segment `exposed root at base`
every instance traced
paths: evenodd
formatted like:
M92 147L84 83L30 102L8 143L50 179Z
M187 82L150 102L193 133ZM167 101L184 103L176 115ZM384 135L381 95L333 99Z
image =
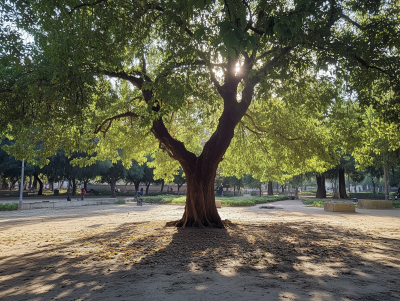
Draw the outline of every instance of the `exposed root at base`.
M188 221L184 221L183 219L179 220L178 220L167 222L165 226L168 227L181 227L183 228L188 227L205 228L218 228L222 229L225 228L224 222L220 222L219 224L216 224L208 222L208 224L210 225L206 226L199 220L197 220L191 223L188 223Z

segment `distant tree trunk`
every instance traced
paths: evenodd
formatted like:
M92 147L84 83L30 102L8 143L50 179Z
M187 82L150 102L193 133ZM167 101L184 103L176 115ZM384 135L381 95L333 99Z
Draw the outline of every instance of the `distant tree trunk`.
M84 187L85 191L87 191L87 187L88 181L84 181Z
M317 188L316 198L326 198L325 178L325 177L322 173L321 175L317 176L319 175L316 176Z
M373 192L374 196L376 193L376 189L374 180L372 179Z
M54 182L53 181L49 181L49 187L52 192L54 189Z
M281 186L282 195L283 194L285 190L284 191L285 188L283 184Z
M389 175L389 171L388 167L385 167L383 168L384 172L385 195L385 200L389 200L390 198L390 186Z
M71 179L68 179L67 193L71 193Z
M33 175L29 176L29 185L28 189L29 189L33 188L33 184L32 180L33 176L31 176Z
M262 188L260 184L259 193L260 198L262 195Z
M345 172L344 168L340 168L342 169L339 169L339 197L342 199L347 199L348 197L346 192L345 179Z
M75 178L72 178L71 183L72 181L72 196L76 196L77 188L76 182Z
M150 183L146 183L146 195L148 195L148 192L149 192L149 186L150 186ZM178 191L179 191L179 188L178 188ZM179 186L178 186L179 187Z
M298 194L299 190L298 192L299 189L298 188L300 187L296 186L295 187L295 198L298 199L299 198Z
M140 182L134 182L135 192L138 192L139 190L139 188Z
M234 191L233 192L233 196L235 196L235 187L236 189L235 185L233 185Z
M33 185L33 189L37 189L37 184L38 182L36 177L34 175Z
M2 188L0 189L7 189L8 187L8 185L5 179L3 177L2 182Z
M273 195L273 183L274 182L270 181L268 183L268 195Z
M110 181L111 191L111 197L114 198L116 197L116 191L115 193L116 183L115 179L111 179Z
M61 180L59 183L59 189L61 189L62 188L64 184L64 180Z
M161 190L160 191L162 192L164 188L164 180L162 180L161 185Z
M37 184L38 183L39 183L39 187L38 196L44 195L43 194L43 183L39 177L38 174L34 174L34 178Z

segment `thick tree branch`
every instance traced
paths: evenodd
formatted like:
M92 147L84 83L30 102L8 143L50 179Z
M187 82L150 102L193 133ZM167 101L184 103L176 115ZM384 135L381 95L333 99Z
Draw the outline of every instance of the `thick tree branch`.
M103 2L107 2L109 0L99 0L93 3L83 3L76 6L72 8L69 12L69 14L71 14L76 10L82 7L89 7L94 6Z
M261 68L260 69L258 73L254 78L257 78L258 82L264 74L268 71L267 70L277 64L281 58L285 56L293 47L294 46L287 46L283 48L282 47L280 55L278 55L276 56L267 63Z
M354 21L349 17L346 15L342 13L340 13L340 17L341 16L347 21L358 28L362 30L364 29L360 24L355 21Z
M123 71L119 72L115 72L103 71L104 74L110 77L118 78L127 80L130 82L135 86L140 89L142 88L143 82L144 82L142 78L135 77L131 75L129 75Z
M172 158L177 160L186 167L190 166L196 159L196 155L186 149L183 142L177 140L171 136L162 119L160 118L153 121L153 125L151 131L154 135L160 142L160 146L164 149L168 149L167 154Z
M140 116L135 113L131 112L126 112L106 119L95 129L94 134L96 134L100 132L102 132L104 137L111 126L112 122L115 120L126 117L132 117L139 118ZM106 128L102 130L102 128L107 122L108 124Z
M367 62L357 55L354 55L354 58L363 66L368 69L370 68L379 70L380 71L386 74L389 74L385 70L381 68L376 66L372 66L367 63Z

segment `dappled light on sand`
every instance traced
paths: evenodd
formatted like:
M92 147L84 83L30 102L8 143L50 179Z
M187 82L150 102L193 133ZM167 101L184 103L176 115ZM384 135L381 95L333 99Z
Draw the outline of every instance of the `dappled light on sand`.
M390 235L380 236L372 231L353 231L339 225L333 226L315 222L224 221L226 229L165 228L165 221L119 221L115 214L116 224L100 224L97 220L80 231L58 231L47 229L37 232L7 235L7 231L1 233L0 246L2 250L0 299L5 300L80 300L84 299L105 300L136 296L139 300L158 300L164 297L180 300L189 294L196 300L205 294L218 297L223 300L269 298L277 300L365 300L366 295L383 300L398 300L400 293L396 284L400 268L396 253L400 246L398 237ZM16 250L24 252L16 254Z

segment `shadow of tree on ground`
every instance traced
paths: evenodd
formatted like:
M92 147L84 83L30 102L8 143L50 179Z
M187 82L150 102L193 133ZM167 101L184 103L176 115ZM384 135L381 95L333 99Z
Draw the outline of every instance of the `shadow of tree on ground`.
M38 248L38 241L42 247L28 251L21 255L4 256L2 251L0 279L0 300L133 300L205 300L209 299L230 300L256 300L266 298L270 300L400 300L399 276L400 272L400 261L397 255L400 245L399 240L349 230L341 227L307 222L232 223L226 220L227 229L180 229L164 227L164 222L148 222L126 223L114 228L101 229L93 228L78 233L72 241L65 242L49 237L40 237L26 245L16 243L15 248Z

